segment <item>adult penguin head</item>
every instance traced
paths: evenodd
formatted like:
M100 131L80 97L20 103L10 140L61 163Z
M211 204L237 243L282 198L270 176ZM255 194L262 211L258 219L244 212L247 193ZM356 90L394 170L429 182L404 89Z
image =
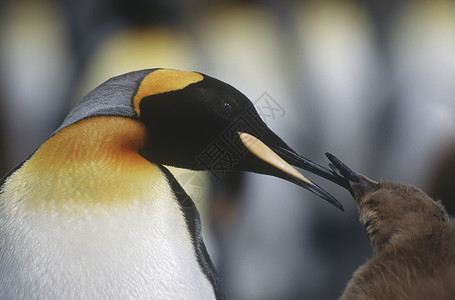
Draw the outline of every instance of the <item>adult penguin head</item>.
M336 173L312 162L298 154L269 129L259 116L252 102L243 94L228 84L201 73L164 69L155 69L132 72L115 77L107 81L88 94L73 110L59 129L86 118L106 115L121 116L136 119L145 127L146 139L140 153L144 157L153 163L197 170L209 170L216 176L221 176L232 170L241 170L276 176L306 188L341 209L341 204L324 190L299 173L291 165L303 168L341 185L345 185L346 181Z

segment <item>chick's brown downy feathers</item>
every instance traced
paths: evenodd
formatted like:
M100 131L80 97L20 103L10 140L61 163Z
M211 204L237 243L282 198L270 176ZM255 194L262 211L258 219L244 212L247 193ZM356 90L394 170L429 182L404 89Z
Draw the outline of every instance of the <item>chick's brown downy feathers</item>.
M374 256L358 269L353 275L341 297L342 300L361 299L455 299L455 220L450 218L440 201L435 201L421 190L408 184L396 184L386 181L376 182L353 172L333 156L329 156L330 160L350 184L352 193L359 209L361 223L364 228L373 248Z

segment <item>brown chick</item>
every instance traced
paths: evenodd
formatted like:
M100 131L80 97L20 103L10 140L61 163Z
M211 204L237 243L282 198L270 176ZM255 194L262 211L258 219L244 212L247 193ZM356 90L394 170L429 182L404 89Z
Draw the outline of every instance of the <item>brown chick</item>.
M340 300L363 299L455 299L455 221L451 219L440 201L435 201L421 190L408 184L396 184L386 181L376 182L362 175L356 174L334 156L327 152L327 156L332 163L331 166L344 176L351 186L350 192L355 199L360 215L360 221L365 230L373 248L374 256L356 270L341 296Z

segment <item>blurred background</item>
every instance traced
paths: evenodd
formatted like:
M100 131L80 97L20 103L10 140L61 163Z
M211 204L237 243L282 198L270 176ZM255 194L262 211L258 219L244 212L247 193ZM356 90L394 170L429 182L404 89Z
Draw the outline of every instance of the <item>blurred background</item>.
M442 200L453 215L455 196L455 1L406 1L402 0L362 1L291 1L79 0L2 0L0 4L0 168L1 175L29 156L58 126L77 100L108 78L133 70L160 67L199 71L218 78L236 87L251 99L268 125L292 147L308 158L327 165L323 152L330 151L355 170L377 180L384 179L417 185L433 196ZM206 242L230 299L337 299L355 269L371 256L371 249L358 221L358 212L348 192L322 179L311 177L341 201L346 211L342 213L307 191L279 179L253 174L232 174L215 183L209 175L173 170L201 209Z

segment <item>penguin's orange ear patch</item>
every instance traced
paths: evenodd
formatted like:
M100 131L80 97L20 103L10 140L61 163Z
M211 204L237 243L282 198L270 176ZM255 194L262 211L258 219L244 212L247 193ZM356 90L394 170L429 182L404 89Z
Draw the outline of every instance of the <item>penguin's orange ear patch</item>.
M138 116L140 115L140 110L139 105L141 101L144 97L167 92L178 90L182 89L191 84L203 80L203 76L199 73L182 71L169 69L159 69L145 76L140 85L136 94L133 99L134 108Z

